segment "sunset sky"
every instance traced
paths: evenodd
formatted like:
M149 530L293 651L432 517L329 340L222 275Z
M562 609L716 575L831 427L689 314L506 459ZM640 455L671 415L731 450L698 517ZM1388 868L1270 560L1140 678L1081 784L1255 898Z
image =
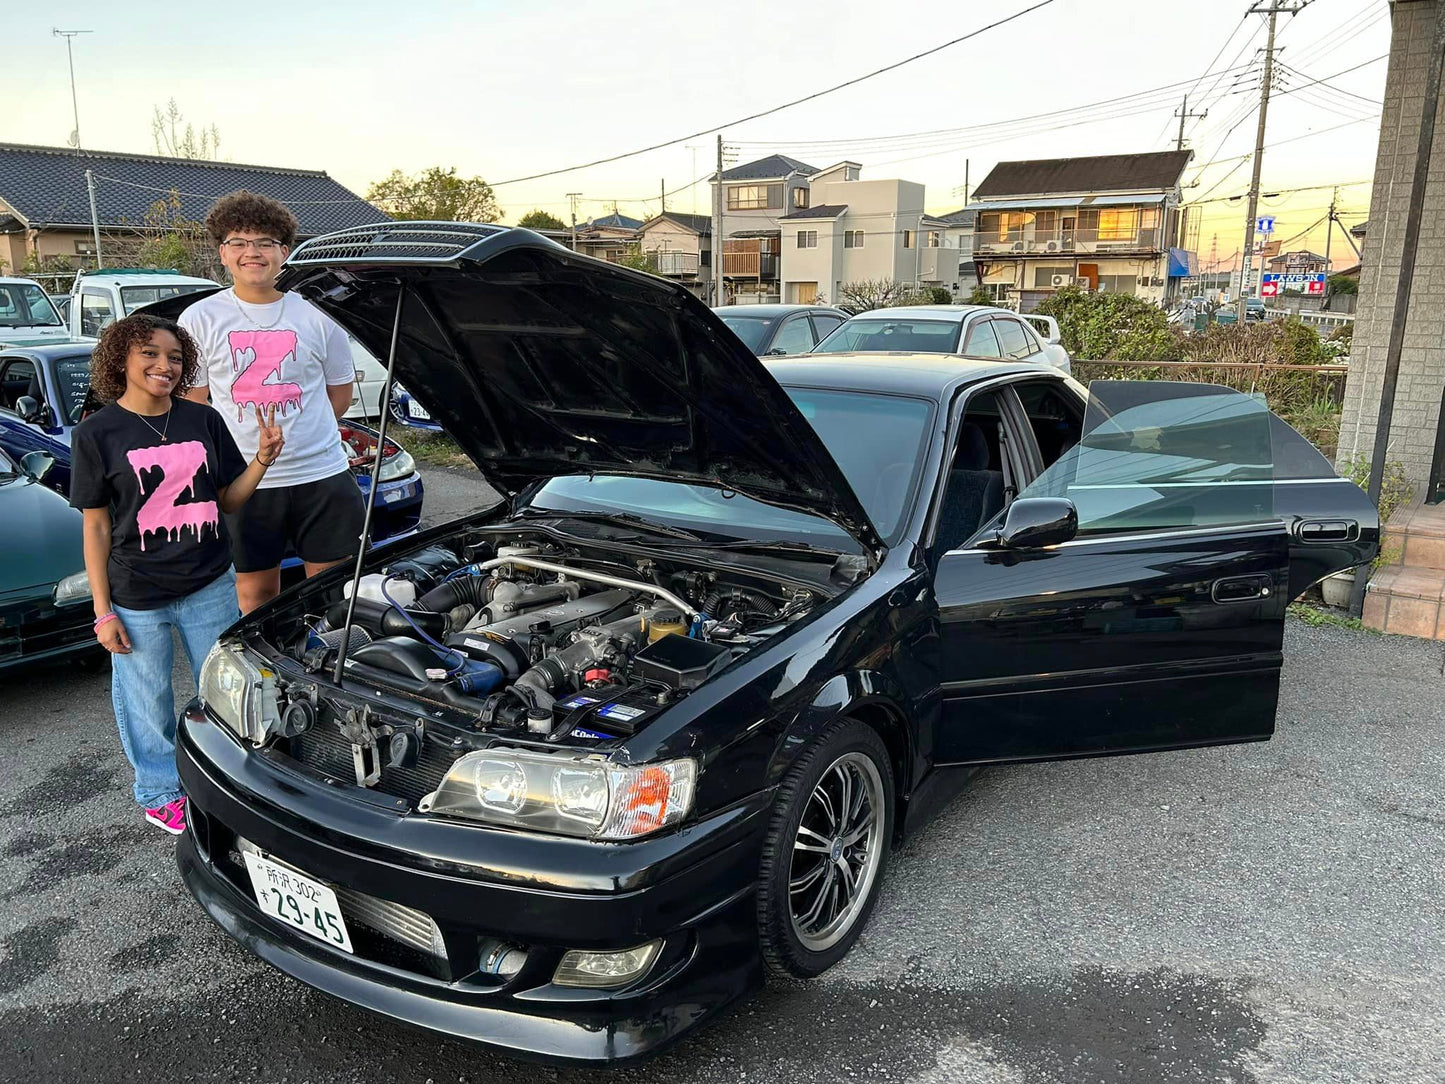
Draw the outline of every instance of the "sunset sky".
M150 114L172 97L190 120L219 127L223 160L324 170L359 193L394 169L452 166L493 183L508 222L539 206L567 219L567 192L581 192L583 217L619 209L642 219L657 212L664 180L672 209L707 212L709 173L718 125L738 162L780 151L821 167L845 157L863 163L865 179L896 176L926 184L931 212L961 207L966 164L975 187L996 161L1155 150L1173 147L1181 97L1208 114L1185 125L1195 158L1185 176L1187 201L1205 200L1198 255L1226 264L1242 242L1248 188L1265 23L1241 0L1057 0L1004 26L862 83L751 122L734 121L936 47L1038 1L1008 0L693 4L647 0L441 3L314 0L289 6L132 3L21 5L6 14L9 72L0 121L0 141L60 146L72 127L65 45L50 28L93 30L74 40L81 139L86 148L153 153ZM1262 190L1286 247L1324 249L1323 215L1337 183L1344 220L1357 224L1367 212L1390 35L1386 0L1315 0L1298 15L1280 19L1278 95L1269 108ZM535 181L507 182L692 134L671 147ZM1337 232L1331 250L1338 268L1354 261Z

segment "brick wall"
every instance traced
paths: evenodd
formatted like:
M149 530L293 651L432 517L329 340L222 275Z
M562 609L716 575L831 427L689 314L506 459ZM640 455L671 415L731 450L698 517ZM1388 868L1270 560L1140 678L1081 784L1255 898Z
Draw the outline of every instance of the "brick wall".
M1439 0L1396 0L1391 4L1393 32L1369 219L1369 249L1362 275L1338 454L1340 461L1372 453L1383 380L1383 370L1398 285L1409 194L1414 169L1426 71ZM1428 486L1445 377L1445 109L1437 111L1436 128L1389 446L1389 459L1401 461L1418 494Z

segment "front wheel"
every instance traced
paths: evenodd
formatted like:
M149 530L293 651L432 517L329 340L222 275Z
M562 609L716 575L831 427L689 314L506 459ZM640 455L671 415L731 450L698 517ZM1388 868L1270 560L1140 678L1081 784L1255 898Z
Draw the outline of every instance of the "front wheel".
M888 752L874 729L851 719L826 732L784 779L763 848L757 895L760 940L765 959L776 970L802 978L815 977L844 957L858 938L875 903L892 836L894 782Z

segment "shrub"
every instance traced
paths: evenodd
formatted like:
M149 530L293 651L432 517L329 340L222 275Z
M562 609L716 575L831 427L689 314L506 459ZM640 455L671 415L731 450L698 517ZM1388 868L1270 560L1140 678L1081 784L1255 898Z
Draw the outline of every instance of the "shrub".
M1410 501L1413 496L1413 487L1407 479L1402 463L1398 461L1386 461L1384 468L1380 497L1378 507L1381 524L1386 524L1396 510ZM1340 466L1340 473L1367 491L1370 469L1370 459L1364 455L1345 460Z
M983 286L979 285L974 287L967 298L964 303L969 305L990 306L995 304L994 300L987 290Z
M1063 344L1073 358L1084 360L1112 359L1130 361L1168 361L1180 358L1183 338L1169 323L1166 313L1157 305L1129 294L1087 292L1075 285L1058 291L1038 306L1037 313L1054 317L1060 325Z

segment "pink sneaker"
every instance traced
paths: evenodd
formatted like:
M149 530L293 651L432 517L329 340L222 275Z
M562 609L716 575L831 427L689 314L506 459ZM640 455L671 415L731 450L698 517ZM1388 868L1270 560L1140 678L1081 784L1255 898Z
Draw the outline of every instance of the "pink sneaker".
M145 810L145 819L174 835L184 834L186 830L186 798L182 797L161 807Z

